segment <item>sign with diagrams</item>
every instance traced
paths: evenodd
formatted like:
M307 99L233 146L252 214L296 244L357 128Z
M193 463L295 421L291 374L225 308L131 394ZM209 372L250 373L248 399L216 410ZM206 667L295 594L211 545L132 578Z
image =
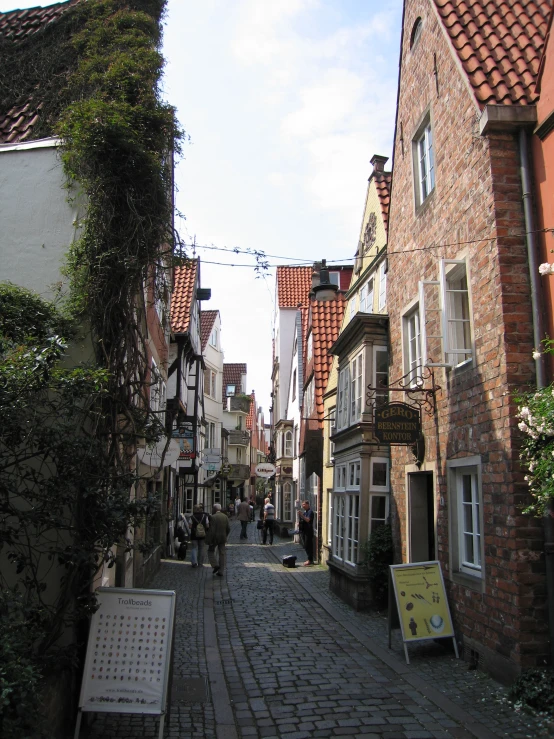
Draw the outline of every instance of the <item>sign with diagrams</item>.
M97 712L147 714L159 715L161 738L168 702L168 686L172 653L175 606L175 591L145 590L121 588L99 588L97 592L99 607L92 618L79 703L79 712L75 738L78 737L82 712Z
M455 652L458 658L457 647L441 569L438 561L390 565L389 600L389 649L391 645L392 620L394 603L392 597L393 590L397 610L399 625L401 629L406 659L409 665L409 659L406 645L410 642L441 638L452 638Z

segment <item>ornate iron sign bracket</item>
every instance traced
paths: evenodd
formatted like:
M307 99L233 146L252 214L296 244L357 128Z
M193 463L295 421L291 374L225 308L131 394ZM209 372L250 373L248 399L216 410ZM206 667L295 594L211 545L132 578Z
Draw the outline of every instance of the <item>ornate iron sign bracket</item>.
M412 372L407 373L397 381L390 383L386 386L378 387L367 386L366 405L378 405L383 401L383 397L390 392L403 392L411 402L422 410L429 416L433 416L436 410L436 393L442 388L435 383L433 369L429 367L423 367L414 379Z

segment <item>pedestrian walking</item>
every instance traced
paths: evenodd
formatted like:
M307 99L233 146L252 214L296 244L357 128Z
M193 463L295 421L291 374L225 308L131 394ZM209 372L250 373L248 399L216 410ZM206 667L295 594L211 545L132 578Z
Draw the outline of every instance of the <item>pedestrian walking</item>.
M268 496L265 501L263 512L263 544L267 544L267 538L269 533L269 542L271 546L273 543L274 529L275 509Z
M237 496L235 500L235 516L238 516L238 509L241 502L241 499L239 495L237 493Z
M238 511L237 515L239 520L241 524L241 528L240 539L247 539L247 526L250 519L250 506L248 502L244 499L240 503L238 507Z
M302 504L302 509L299 513L299 528L304 537L304 546L308 559L302 564L305 566L313 565L314 563L313 545L314 531L313 527L314 513L311 509L308 501L304 501Z
M214 575L222 577L225 571L226 557L226 544L228 535L230 531L230 525L228 516L221 511L221 504L215 503L213 508L208 539L208 558Z
M178 520L175 532L176 547L178 559L182 561L186 559L187 546L190 536L191 531L188 522L183 514L179 514Z
M190 538L191 548L191 564L193 568L203 564L204 559L203 554L205 539L210 526L210 517L204 512L203 505L201 503L193 505L193 513L190 519L190 526L191 534Z

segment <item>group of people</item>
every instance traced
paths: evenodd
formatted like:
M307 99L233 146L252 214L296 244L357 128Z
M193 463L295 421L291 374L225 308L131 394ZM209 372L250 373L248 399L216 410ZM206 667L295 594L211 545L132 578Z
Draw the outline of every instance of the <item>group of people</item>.
M214 504L211 517L205 512L202 503L194 504L192 515L188 521L184 515L179 515L175 535L179 544L178 555L183 560L186 555L186 543L190 539L191 555L191 566L195 568L202 564L204 545L208 547L208 559L214 575L223 576L226 562L225 548L230 528L229 518L221 509L221 504ZM303 536L303 543L308 559L302 564L306 566L313 565L314 514L308 501L304 501L298 513L299 521L299 529ZM260 515L263 544L273 544L275 515L275 510L270 497L266 497ZM236 515L241 524L240 540L247 540L247 524L253 520L253 503L243 498L236 507Z

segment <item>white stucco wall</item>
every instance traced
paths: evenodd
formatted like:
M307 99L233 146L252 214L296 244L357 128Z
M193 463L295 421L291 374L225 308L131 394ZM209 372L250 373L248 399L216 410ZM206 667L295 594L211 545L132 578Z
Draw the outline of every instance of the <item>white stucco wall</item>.
M47 300L52 299L56 294L52 287L62 279L61 270L69 246L74 240L80 211L77 203L70 204L61 165L53 139L26 145L0 147L0 281L8 281L32 290Z

